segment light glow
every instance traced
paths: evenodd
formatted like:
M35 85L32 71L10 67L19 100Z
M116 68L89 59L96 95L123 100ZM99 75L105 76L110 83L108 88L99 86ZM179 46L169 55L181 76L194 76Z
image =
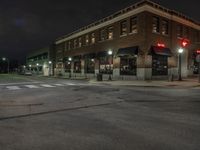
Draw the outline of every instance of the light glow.
M112 49L111 51L110 49L108 52L108 55L112 55L113 53Z
M161 43L157 43L157 46L160 47L165 47L165 44Z
M179 54L183 53L184 50L181 48L179 48L178 51Z

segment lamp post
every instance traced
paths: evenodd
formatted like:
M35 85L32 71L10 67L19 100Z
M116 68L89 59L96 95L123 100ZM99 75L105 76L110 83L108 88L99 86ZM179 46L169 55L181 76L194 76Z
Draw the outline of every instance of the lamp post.
M51 76L51 71L52 65L52 61L49 61L49 76Z
M109 76L108 80L112 81L110 80L112 80L111 75L111 60L109 60L109 69L110 73L109 71ZM113 55L113 51L111 50L108 51L108 56L112 56Z
M178 51L178 61L179 59L178 68L178 80L181 81L182 81L182 77L181 72L182 72L181 67L182 60L181 59L183 51L184 51L183 48L179 48Z
M70 65L69 76L70 79L71 77L71 64L72 58L70 56L68 59L68 65Z
M9 64L9 59L5 57L4 58L3 56L2 61L6 62L7 60L7 73L9 74L10 69L9 68L10 62Z
M37 68L37 75L39 75L39 70L38 66L39 68L39 63L36 64Z

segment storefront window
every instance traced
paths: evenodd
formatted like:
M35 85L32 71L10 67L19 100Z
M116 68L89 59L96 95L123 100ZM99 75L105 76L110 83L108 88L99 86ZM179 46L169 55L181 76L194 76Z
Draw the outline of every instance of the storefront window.
M167 56L159 55L152 55L152 75L156 76L163 75L168 75L168 58Z
M74 73L81 73L81 61L80 60L76 60L75 62L74 60Z
M71 72L71 62L65 62L64 68L66 73L67 71L68 73Z
M95 64L94 59L86 58L85 61L85 72L88 73L94 73L95 71Z
M101 57L99 58L100 68L100 73L107 74L112 74L113 72L113 57L111 56L104 56L106 57Z
M124 57L121 57L120 64L120 75L136 75L137 69L137 58L133 57L135 58Z

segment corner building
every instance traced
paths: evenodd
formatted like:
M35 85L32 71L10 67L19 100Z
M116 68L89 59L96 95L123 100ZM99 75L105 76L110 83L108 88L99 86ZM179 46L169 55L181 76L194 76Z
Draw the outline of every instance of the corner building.
M144 0L111 15L76 31L70 34L60 38L55 41L56 48L55 53L55 58L56 64L55 71L56 75L61 74L65 76L83 77L87 77L91 78L96 76L96 74L101 73L106 80L110 74L113 79L122 79L127 80L135 79L140 80L163 79L167 78L170 75L178 76L178 49L181 48L181 43L185 40L188 44L184 47L184 51L181 55L182 63L181 65L182 69L182 75L185 77L192 75L195 73L194 69L196 64L195 59L197 50L200 49L200 23L193 20L175 11L163 7L153 2Z

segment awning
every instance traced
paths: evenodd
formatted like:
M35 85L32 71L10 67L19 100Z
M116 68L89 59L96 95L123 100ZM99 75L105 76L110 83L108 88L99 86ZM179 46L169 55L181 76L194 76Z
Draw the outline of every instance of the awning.
M91 53L83 55L83 58L86 59L94 59L96 55L95 53Z
M106 51L102 51L97 53L97 57L104 57L108 56L108 52Z
M77 55L79 56L74 56L72 60L75 61L80 61L81 59L81 55Z
M138 55L139 47L137 46L133 47L120 48L118 51L117 54L118 57L129 56L133 56Z
M172 55L172 53L170 49L169 48L154 46L152 46L150 50L151 54L161 55L171 57Z

